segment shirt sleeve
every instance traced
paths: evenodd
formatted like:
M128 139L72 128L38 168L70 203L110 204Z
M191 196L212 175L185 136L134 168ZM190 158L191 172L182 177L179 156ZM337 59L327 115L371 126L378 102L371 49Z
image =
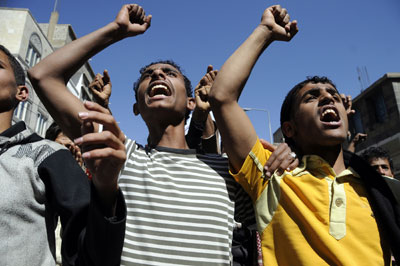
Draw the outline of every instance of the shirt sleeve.
M251 151L250 151L243 164L239 172L235 173L230 172L235 179L251 197L254 203L268 184L268 179L264 175L264 166L271 154L269 150L264 149L258 138L257 140Z
M60 216L62 227L62 248L61 252L63 260L63 265L119 265L124 237L125 228L126 208L124 200L121 193L119 192L117 203L117 213L115 217L107 218L103 214L99 205L99 200L94 188L84 172L72 157L69 151L63 149L55 152L49 156L38 165L38 173L45 185L46 189L46 223L49 239L54 238L54 219L56 215Z

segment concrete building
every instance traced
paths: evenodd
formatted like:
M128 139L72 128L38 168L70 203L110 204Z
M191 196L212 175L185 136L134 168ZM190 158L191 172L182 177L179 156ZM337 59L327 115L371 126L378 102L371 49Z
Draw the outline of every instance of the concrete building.
M273 134L273 141L274 145L275 143L277 144L282 143L284 142L284 138L281 128L279 127Z
M377 146L382 148L389 152L394 164L394 172L396 177L400 177L400 73L387 73L358 95L353 101L353 108L356 112L349 121L349 129L353 136L358 132L368 134L367 139L356 147L356 153L360 154L367 148L373 146Z
M12 54L17 58L26 71L55 50L77 38L71 26L67 24L57 24L58 16L58 12L53 12L51 16L50 23L37 23L28 9L12 8L6 8L0 7L0 43L9 49ZM26 83L29 90L29 98L27 102L20 103L14 114L13 122L24 120L28 127L43 137L46 130L53 120L35 93L29 80L27 78ZM87 100L94 99L88 88L89 83L95 76L90 64L87 63L77 71L70 80L67 85L68 89L76 96L82 100Z

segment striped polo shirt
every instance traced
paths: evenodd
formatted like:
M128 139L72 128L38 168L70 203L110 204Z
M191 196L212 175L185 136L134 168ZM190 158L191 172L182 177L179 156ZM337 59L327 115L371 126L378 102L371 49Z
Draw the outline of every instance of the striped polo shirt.
M262 239L263 265L390 265L390 252L387 242L381 238L374 216L367 198L366 190L357 173L351 167L336 175L334 170L328 163L319 156L311 155L303 156L301 164L291 172L285 172L281 175L274 174L269 180L263 176L263 166L271 154L258 140L250 152L240 170L234 177L250 195L254 203L258 229Z
M225 157L210 155L199 155L193 150L185 150L160 147L153 149L146 149L127 138L126 144L127 152L127 160L119 178L119 185L124 194L127 206L127 220L125 240L122 256L121 265L230 265L231 259L232 232L236 221L244 221L248 219L254 219L251 201L248 196L229 174L228 169L228 162Z

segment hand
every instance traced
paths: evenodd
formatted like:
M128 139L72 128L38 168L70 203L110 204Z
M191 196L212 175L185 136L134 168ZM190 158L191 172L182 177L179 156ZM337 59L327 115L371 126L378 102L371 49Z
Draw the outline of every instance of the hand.
M207 73L204 75L195 88L195 92L196 108L197 108L201 111L208 112L210 111L210 105L208 101L208 96L212 85L218 72L218 70L213 70L213 66L209 65L207 68Z
M350 141L355 144L355 146L361 142L364 142L362 141L366 140L367 136L367 134L361 133L357 133L353 139Z
M295 35L298 31L297 20L290 21L290 17L286 10L279 5L275 5L266 9L263 14L261 20L260 26L261 26L271 32L273 40L290 41Z
M72 155L75 159L78 164L82 167L83 165L83 160L80 147L77 145L75 145L71 140L71 144L66 145L66 146L70 151Z
M106 108L108 108L109 100L112 90L112 85L110 79L110 77L107 70L104 70L102 76L99 72L93 80L89 85L89 88L92 92L97 103Z
M115 22L118 26L119 32L119 37L122 38L139 35L144 33L150 26L152 16L150 15L146 16L144 11L142 7L136 4L128 4L123 6L116 17Z
M208 99L209 92L218 72L217 70L213 70L213 66L210 64L207 68L207 73L204 75L195 88L195 97L196 105L192 118L195 121L199 122L203 122L207 120L211 109ZM214 128L209 130L213 132L216 130Z
M74 140L75 144L82 146L84 152L82 156L93 177L92 181L99 195L107 209L114 209L114 205L118 188L117 180L121 169L126 159L126 152L124 144L125 137L114 118L110 114L109 110L93 102L84 102L84 106L88 109L88 112L81 112L79 115L83 122L82 129L82 137ZM94 132L94 128L93 123L98 123L103 125L103 132Z
M352 99L350 95L340 94L340 96L342 100L344 106L347 114L349 116L355 113L355 111L356 110L352 109Z
M63 132L60 132L54 141L66 147L71 153L71 154L77 162L82 168L83 165L83 161L81 152L80 147L73 142L70 138L63 134Z
M262 139L260 141L265 149L267 149L272 152L271 156L269 158L264 167L265 174L269 179L276 170L278 175L282 175L285 170L290 171L297 167L300 161L294 155L295 155L290 148L286 143L280 143L277 147Z

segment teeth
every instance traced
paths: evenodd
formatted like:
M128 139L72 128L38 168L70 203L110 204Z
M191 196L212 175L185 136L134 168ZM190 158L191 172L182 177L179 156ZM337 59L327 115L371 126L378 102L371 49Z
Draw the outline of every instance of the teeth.
M336 117L336 112L332 109L328 109L326 110L322 113L322 117L323 117L328 114L331 113L335 115Z
M157 85L153 86L151 90L154 91L156 89L161 88L167 90L167 87L164 85L158 84L160 85Z

